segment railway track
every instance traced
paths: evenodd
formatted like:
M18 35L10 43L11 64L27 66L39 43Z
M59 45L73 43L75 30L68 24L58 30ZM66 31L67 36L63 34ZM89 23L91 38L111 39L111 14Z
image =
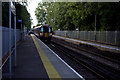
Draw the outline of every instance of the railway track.
M120 54L119 56L120 53L118 52L114 52L106 51L106 49L102 49L92 46L79 43L75 42L77 43L71 42L63 39L59 39L54 37L53 38L52 37L53 41L57 41L61 43L71 47L74 48L87 52L95 55L101 57L110 61L116 63L120 64Z
M49 47L55 51L58 51L55 53L60 53L57 55L59 55L65 59L70 58L68 59L70 60L66 60L68 64L69 62L72 67L73 66L77 72L78 71L81 75L83 73L79 72L82 70L78 70L81 68L78 68L78 67L83 66L81 67L86 69L83 70L85 71L84 74L86 71L86 74L92 74L92 77L92 78L91 77L91 76L89 77L84 76L86 77L86 79L90 80L88 79L95 79L101 80L102 79L107 80L112 79L116 80L120 78L119 75L119 70L115 69L113 69L113 68L103 64L98 61L97 61L94 59L89 58L94 56L95 58L94 54L93 54L88 57L85 57L87 56L80 54L83 53L85 54L90 52L83 50L85 51L81 50L81 52L79 49L79 52L67 47L61 43L62 44L58 44L54 42L51 42L51 44L48 44ZM71 62L73 62L75 65L73 65L71 65ZM77 65L77 67L76 66L74 66ZM66 57L67 55L67 58Z
M89 45L77 44L72 42L64 41L66 40L61 40L53 38L53 42L56 42L58 45L60 43L61 44L65 47L66 47L76 52L80 53L80 51L83 51L81 54L88 57L97 61L106 65L114 68L115 69L120 71L120 57L119 53L115 53L107 51L100 50L95 47ZM87 53L83 54L82 53L86 52Z
M78 49L82 51L84 51L92 54L100 57L115 63L120 64L120 60L119 62L120 58L119 60L120 56L120 55L119 55L116 53L104 52L106 51L102 52L100 50L99 54L98 52L92 52L94 51L87 50L83 48L79 47L74 44L73 43L74 47L72 45L71 47ZM113 55L109 55L109 53L111 54ZM114 54L115 56L116 57L113 56ZM90 47L92 47L91 45ZM95 48L95 47L94 46L94 48ZM101 53L100 54L100 52L101 52Z

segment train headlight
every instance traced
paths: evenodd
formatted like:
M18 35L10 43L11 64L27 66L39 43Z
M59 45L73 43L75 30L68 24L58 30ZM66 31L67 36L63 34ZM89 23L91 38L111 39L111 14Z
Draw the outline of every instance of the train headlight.
M50 33L50 36L52 36L52 33Z
M40 36L43 36L43 33L40 33Z

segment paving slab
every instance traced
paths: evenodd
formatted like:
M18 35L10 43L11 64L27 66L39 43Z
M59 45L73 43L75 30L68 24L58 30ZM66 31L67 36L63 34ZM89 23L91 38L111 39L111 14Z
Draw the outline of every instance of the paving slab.
M24 79L35 79L33 78L38 79L40 79L47 80L45 79L49 80L48 76L42 62L38 52L33 41L32 37L29 35L27 37L26 35L26 40L22 41L21 44L20 43L17 47L17 65L15 68L14 63L14 53L13 51L12 58L12 76L10 77L15 78L19 79L17 78ZM2 79L10 78L9 77L9 58L3 67L2 70Z

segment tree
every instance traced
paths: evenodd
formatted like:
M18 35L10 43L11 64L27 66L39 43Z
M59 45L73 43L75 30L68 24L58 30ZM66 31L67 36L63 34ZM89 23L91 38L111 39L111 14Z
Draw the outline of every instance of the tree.
M99 30L120 30L120 19L119 21L120 15L120 3L105 3L97 2L99 3L93 2L83 2L85 3L77 2L70 2L72 3L66 2L61 2L63 3L57 2L49 2L45 3L40 3L37 9L36 10L36 14L38 21L43 23L44 22L48 24L53 26L53 28L57 30L57 29L64 30L76 30L74 29L79 28L79 30L84 30L86 31L90 30L94 31L95 29L95 14L97 17L97 23L96 29ZM42 16L37 16L40 15Z
M27 26L29 30L31 27L31 20L32 20L28 11L27 10L26 6L21 5L20 3L16 2L16 6L15 4L16 8L16 23L17 23L16 27L17 29L21 29L20 23L18 23L18 19L22 19L22 25L24 26L25 24L26 28ZM9 21L9 3L7 2L3 2L2 5L2 26L7 27L9 27L9 23L8 25ZM11 17L11 22L12 26L10 27L14 28L14 16L12 12Z
M16 3L16 17L18 21L20 19L22 19L22 25L24 26L25 25L26 26L29 31L31 27L31 20L32 20L30 16L30 14L27 10L26 6L24 6L18 3ZM19 24L17 20L17 25L18 26L20 27L20 22Z

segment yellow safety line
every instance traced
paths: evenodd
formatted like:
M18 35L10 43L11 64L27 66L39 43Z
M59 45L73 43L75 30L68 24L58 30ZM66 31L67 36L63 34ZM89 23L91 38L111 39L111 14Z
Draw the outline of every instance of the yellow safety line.
M56 77L58 79L56 80L60 79L58 80L62 80L62 79L56 70L47 57L43 51L40 47L38 43L35 39L33 35L31 34L32 37L38 51L44 66L46 70L50 80L54 80L53 79L55 80Z

